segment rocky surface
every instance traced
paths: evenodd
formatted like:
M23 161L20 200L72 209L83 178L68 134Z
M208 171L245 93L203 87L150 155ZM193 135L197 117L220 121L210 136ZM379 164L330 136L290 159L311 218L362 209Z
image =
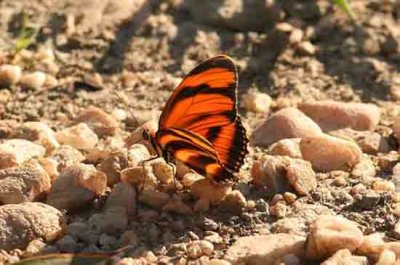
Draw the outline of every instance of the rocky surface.
M0 246L0 262L15 263L22 259L50 253L101 253L119 264L294 264L298 265L331 264L397 264L400 258L400 156L398 149L400 142L400 67L399 4L395 1L349 1L357 17L355 24L330 1L246 1L242 0L200 1L97 0L86 3L74 0L62 1L0 1ZM157 130L159 115L176 85L199 62L218 53L226 53L235 60L238 70L238 110L251 142L249 153L235 183L217 184L194 172L178 161L168 164L161 158L149 161L156 153L153 146L143 138L143 128ZM38 28L37 36L29 46L18 50L16 46L24 32Z

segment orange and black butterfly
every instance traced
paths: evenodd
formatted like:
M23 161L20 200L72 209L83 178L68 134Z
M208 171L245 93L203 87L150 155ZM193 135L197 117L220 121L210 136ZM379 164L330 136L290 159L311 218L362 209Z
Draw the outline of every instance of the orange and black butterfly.
M160 118L157 132L146 129L143 134L144 139L149 140L159 156L163 157L168 163L173 158L180 161L198 173L214 181L221 182L232 180L242 165L247 152L248 139L237 110L237 90L238 80L236 67L232 59L224 55L219 55L203 62L193 69L183 80L175 90L165 105Z

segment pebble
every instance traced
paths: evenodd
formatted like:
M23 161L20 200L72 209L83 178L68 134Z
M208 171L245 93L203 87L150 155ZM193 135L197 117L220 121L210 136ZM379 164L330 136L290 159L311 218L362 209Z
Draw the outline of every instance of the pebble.
M386 154L378 154L378 164L381 169L388 172L392 171L393 168L400 159L400 156L398 152L396 151L392 151Z
M12 137L22 139L24 139L35 142L41 145L46 148L46 153L48 154L60 146L56 138L55 133L46 123L40 122L25 122L15 130Z
M20 83L22 87L29 89L38 90L44 86L46 79L46 74L40 71L36 71L36 72L25 74L22 76L19 82Z
M128 216L133 216L136 212L136 191L132 185L121 182L114 186L112 191L107 199L104 209L108 209L116 207L121 207L125 208L126 211Z
M393 252L393 251L386 249L382 251L377 262L376 261L375 265L391 265L396 264L396 253Z
M73 120L72 125L76 125L82 123L87 124L99 137L110 136L115 135L119 126L117 120L111 115L96 107L91 106L87 109L83 111Z
M311 225L308 239L306 253L307 251L307 257L311 259L319 259L326 258L332 255L337 251L341 249L348 249L352 251L356 250L362 243L363 239L363 234L355 222L351 221L340 216L334 216L324 215L317 218Z
M400 143L400 115L397 115L394 119L393 126L392 124L393 133L396 138L398 143Z
M66 235L64 236L56 242L59 251L72 253L76 251L78 247L77 243L73 237L69 235Z
M4 64L0 66L0 86L3 87L8 87L17 83L18 83L22 75L22 71L20 67L16 65L12 65Z
M132 167L136 166L142 161L150 158L150 154L148 149L142 144L132 144L128 149L128 157L129 165Z
M84 123L81 123L57 132L56 135L57 139L60 143L65 145L69 145L79 150L84 150L89 151L95 147L99 140L97 135Z
M212 259L209 261L209 265L231 265L231 263L225 260L219 259Z
M300 142L300 148L302 155L305 160L310 161L313 166L317 171L326 172L337 170L349 171L361 160L362 152L360 149L355 143L327 135L321 135L317 136L311 136L303 138Z
M396 189L395 185L392 181L386 180L377 180L372 183L372 189L377 192L385 192L394 193Z
M11 139L3 141L0 145L0 169L2 169L17 166L21 166L25 162L33 158L39 158L45 156L45 148L40 145L34 143L30 141L22 139Z
M317 188L317 181L315 173L312 168L311 163L303 160L297 159L291 159L289 164L286 168L286 177L291 185L296 191L299 195L307 195L313 191Z
M269 147L269 154L277 156L288 156L294 158L302 158L302 155L300 149L300 138L292 138L290 139L284 139L280 140L273 144Z
M368 256L377 259L382 250L385 242L384 241L385 234L376 232L365 236L363 238L362 244L359 246L357 250L360 254Z
M297 196L293 193L289 192L285 192L283 195L284 199L287 204L291 204L295 202L297 198Z
M296 108L284 108L277 112L272 115L268 118L260 125L256 128L251 136L251 140L254 145L263 146L267 146L282 139L293 138L302 138L308 136L321 134L322 132L318 125L308 117Z
M353 254L347 249L340 249L331 257L322 263L320 264L323 265L331 265L346 264L363 265L367 265L369 264L367 258L367 257L351 255Z
M189 172L189 173L184 174L181 180L179 181L183 184L182 185L188 188L192 186L193 184L194 183L199 180L204 179L204 176L200 175L201 174L193 173Z
M47 197L47 203L59 209L63 209L71 211L79 209L86 206L93 201L96 196L102 195L106 192L107 177L103 172L99 171L92 165L81 164L77 164L68 167L62 171L59 177L55 180Z
M126 230L128 226L128 218L126 209L123 207L113 207L107 209L103 212L94 214L89 218L88 222L88 226L90 230L94 232L98 235L105 233L109 235L119 234Z
M35 239L30 242L23 253L23 256L26 257L30 257L41 254L43 253L46 247L46 245L43 241L42 239Z
M167 185L167 186L171 186L174 184L175 180L175 168L171 165L167 164L164 160L165 159L160 159L151 164L153 169L153 173L161 183Z
M341 129L329 132L330 135L347 140L352 140L358 144L361 149L364 153L376 155L378 153L388 153L391 149L388 139L376 132L368 131L357 131L350 128L344 128L346 129Z
M259 92L255 90L249 90L247 93L242 96L241 102L246 110L251 112L268 114L268 111L269 113L271 107L272 101L271 97L267 94Z
M51 153L49 157L49 159L50 159L54 160L57 164L57 170L60 171L64 170L65 168L73 165L78 164L84 160L85 158L81 152L75 148L71 146L67 145L62 145Z
M121 180L122 181L126 183L129 183L137 187L139 190L154 189L159 186L158 185L158 181L152 171L148 171L146 167L141 166L137 166L135 167L131 167L124 169L120 172Z
M153 208L158 209L159 209L163 207L167 204L171 197L166 193L154 190L144 190L139 193L139 195L138 200L143 203Z
M17 248L21 249L25 249L32 240L42 238L46 241L56 240L62 233L63 229L64 217L60 211L48 205L38 202L26 202L24 203L4 205L0 206L0 249L10 251ZM25 231L22 234L21 231Z
M287 215L289 210L288 206L283 203L279 202L269 207L270 214L273 216L276 216L278 218L283 218Z
M46 193L50 190L51 184L50 178L46 171L36 162L32 161L23 165L24 166L2 169L0 171L0 201L2 204L19 203L43 199Z
M316 52L316 48L312 43L308 41L304 41L299 44L297 48L298 48L299 53L303 55L310 56L314 55Z
M115 152L111 154L105 159L97 166L97 169L105 173L107 177L107 186L111 186L117 183L121 180L121 178L120 174L122 170L128 167L128 159L126 153L127 152Z
M324 131L336 130L349 127L355 130L374 130L380 121L380 111L377 105L361 103L349 103L327 100L325 101L305 102L299 105L299 109L314 120L322 129Z
M234 264L275 264L276 261L287 254L292 254L301 257L304 250L305 241L304 237L282 233L277 233L277 234L249 236L239 237L228 249L224 258L226 260Z
M290 184L286 177L286 168L290 162L288 158L284 157L264 155L261 158L253 163L250 174L251 175L253 184L258 187L267 187L275 192L282 192L286 191L290 188Z
M163 206L163 210L169 212L175 213L183 215L191 215L193 214L193 210L192 209L189 205L182 201L182 199L176 196L172 196L172 198Z
M240 213L246 208L247 204L246 198L245 198L241 192L237 190L233 190L225 196L225 198L221 201L219 206L222 211L234 213Z
M350 177L356 179L358 179L363 183L367 185L371 184L373 180L377 173L375 166L373 162L368 156L364 155L363 155L361 159L354 167L351 172Z
M207 201L211 203L211 204L215 204L221 201L230 193L232 189L231 186L220 184L214 183L207 179L202 179L193 183L193 184L190 191L193 196L199 199L202 199Z

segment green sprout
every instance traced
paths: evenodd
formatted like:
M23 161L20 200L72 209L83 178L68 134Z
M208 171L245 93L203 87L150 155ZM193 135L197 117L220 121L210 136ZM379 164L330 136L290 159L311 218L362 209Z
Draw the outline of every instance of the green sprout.
M338 6L347 13L350 18L354 21L355 21L355 15L350 6L347 0L331 0L332 2Z
M35 42L38 32L39 32L40 26L38 25L34 27L30 26L28 26L29 22L28 17L26 14L22 14L22 24L20 32L19 32L17 40L15 44L15 54L16 54L22 50L28 48L31 44Z

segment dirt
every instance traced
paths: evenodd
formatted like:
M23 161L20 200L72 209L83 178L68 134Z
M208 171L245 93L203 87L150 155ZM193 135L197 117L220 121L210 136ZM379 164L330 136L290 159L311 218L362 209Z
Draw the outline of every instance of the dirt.
M176 0L167 1L151 0L126 0L122 1L98 0L84 4L76 0L61 1L41 0L2 0L0 4L0 62L17 62L25 71L37 69L34 56L43 46L53 50L59 70L54 73L60 85L50 90L33 91L16 86L10 87L11 99L0 107L0 118L17 120L21 122L45 120L54 128L62 128L82 110L90 106L97 106L108 113L125 106L113 91L118 91L129 103L129 107L140 122L157 118L174 87L185 74L200 61L219 53L226 53L235 60L239 69L239 97L252 88L268 94L274 99L272 111L314 99L331 99L348 102L370 102L380 105L383 115L378 131L390 131L394 116L398 114L400 95L400 1L355 0L350 2L357 17L354 24L342 10L325 1L255 1L270 3L263 10L244 1L235 1L222 12L218 13L224 1L213 2ZM137 219L130 224L138 236L140 244L133 254L140 254L143 249L153 251L157 256L168 255L166 247L173 243L184 242L191 237L203 237L206 230L217 231L225 240L212 256L220 258L236 237L268 231L277 218L269 216L268 209L263 210L263 203L270 201L274 194L245 186L249 191L246 199L254 199L261 210L233 215L214 208L207 213L186 217L160 212L140 206ZM310 204L321 204L358 222L368 233L391 230L397 219L387 206L390 200L380 197L372 209L362 207L329 182L320 181L319 190L324 187L334 194L327 200L318 192L301 200ZM21 28L21 19L24 13L30 24L41 27L36 40L26 51L11 57ZM240 107L240 114L250 133L265 115L248 112ZM278 28L281 22L289 23L293 28L300 29L303 36L300 40ZM237 2L247 3L244 15L234 13ZM123 124L124 130L130 131L135 124L130 116ZM305 41L311 42L316 51L310 51L300 46ZM250 165L261 149L252 148L253 156L246 158ZM79 213L69 221L87 217L87 213ZM248 164L242 173L248 174Z

